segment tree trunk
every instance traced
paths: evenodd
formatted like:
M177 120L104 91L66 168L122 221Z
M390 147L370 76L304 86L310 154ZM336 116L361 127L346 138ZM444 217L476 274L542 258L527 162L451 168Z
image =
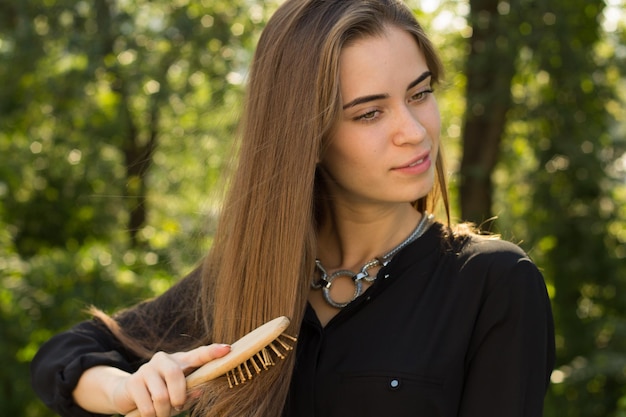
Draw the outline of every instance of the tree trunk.
M119 73L115 67L108 68L112 76L111 83L111 90L117 93L120 98L119 107L120 121L125 127L126 132L122 139L120 147L124 155L124 159L126 175L126 200L129 214L128 225L128 231L132 246L139 245L138 232L146 225L148 208L147 199L148 188L147 181L147 175L157 144L159 114L158 109L158 99L153 95L151 99L150 120L147 133L143 137L131 111L130 105L130 89L127 81L123 75ZM100 53L103 58L114 52L113 44L117 34L114 15L114 3L110 0L96 0L97 19L100 30L109 36L101 36L102 42L99 46Z
M515 58L517 50L514 40L516 35L507 24L509 20L508 15L498 14L498 0L472 0L470 17L473 33L470 39L471 45L466 67L467 81L466 93L467 104L463 134L463 154L460 170L461 219L479 224L492 217L493 190L492 175L500 154L500 145L506 122L506 115L511 105L510 88L515 69Z
M149 138L143 142L129 110L127 96L123 95L124 99L121 104L126 115L127 133L123 147L125 158L127 197L129 212L128 230L132 245L136 247L139 243L138 232L146 225L148 208L147 199L148 186L147 181L147 174L153 159L153 155L157 145L158 119L158 111L155 103L151 113Z

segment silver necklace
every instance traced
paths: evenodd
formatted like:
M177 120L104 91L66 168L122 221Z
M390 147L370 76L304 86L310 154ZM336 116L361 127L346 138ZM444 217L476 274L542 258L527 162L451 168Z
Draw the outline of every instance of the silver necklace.
M377 274L370 276L368 271L376 266L385 267L397 253L405 247L422 236L434 221L434 216L425 211L419 223L413 231L405 240L388 252L380 257L374 258L363 265L358 273L348 270L339 270L329 275L319 259L315 260L316 267L320 274L320 278L316 281L311 282L311 288L322 290L325 301L330 305L337 308L343 308L360 296L363 289L363 280L372 283L377 279ZM346 276L352 279L355 287L352 299L344 303L339 303L332 299L330 292L333 281L340 276Z

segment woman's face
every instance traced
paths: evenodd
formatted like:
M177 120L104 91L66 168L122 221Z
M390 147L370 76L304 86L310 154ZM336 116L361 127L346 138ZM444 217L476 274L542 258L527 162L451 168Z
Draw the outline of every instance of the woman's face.
M335 201L343 201L348 204L393 204L403 202L413 202L426 195L433 188L440 130L440 117L437 104L431 87L431 78L425 58L411 34L395 27L388 27L382 36L363 38L345 47L340 56L340 80L343 111L332 135L321 163L324 172L330 177L329 186Z

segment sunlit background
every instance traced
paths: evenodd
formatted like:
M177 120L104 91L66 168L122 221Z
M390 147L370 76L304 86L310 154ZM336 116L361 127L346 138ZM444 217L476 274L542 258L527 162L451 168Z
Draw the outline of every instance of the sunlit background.
M251 54L265 22L280 2L243 0L7 0L0 3L0 345L4 366L0 373L0 415L40 417L53 416L30 392L27 366L40 345L52 335L87 317L83 309L92 303L111 312L162 292L196 264L209 247L219 210ZM542 268L552 298L557 328L558 361L546 402L546 417L626 417L626 2L622 0L515 0L499 2L493 13L478 9L484 2L453 0L407 1L438 47L447 70L444 82L435 88L443 119L443 136L456 220L482 221L498 217L484 226L521 245ZM506 115L497 145L468 133L467 122L501 111ZM498 74L508 66L513 73L504 88L486 88L468 95L470 69ZM462 194L463 183L478 171L491 187L491 201ZM497 161L493 168L461 164L467 149L477 147L485 154L494 151ZM479 63L497 48L500 59ZM478 35L491 27L494 37L480 40ZM481 216L470 210L482 204Z

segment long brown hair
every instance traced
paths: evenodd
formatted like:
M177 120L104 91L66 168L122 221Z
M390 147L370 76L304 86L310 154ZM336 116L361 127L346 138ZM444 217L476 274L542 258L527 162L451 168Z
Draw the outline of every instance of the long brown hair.
M200 298L196 297L195 312L201 312L205 341L231 342L264 322L281 315L292 318L290 333L297 334L303 315L316 252L316 230L322 216L327 215L323 201L328 198L316 168L341 110L339 75L339 59L342 49L359 38L381 35L390 24L412 34L425 57L435 83L442 77L442 66L433 46L408 8L398 0L287 0L270 19L259 41L252 63L238 146L239 157L222 210L213 245L202 267ZM289 359L260 376L257 380L231 390L223 384L209 384L195 409L195 416L280 416L286 398L295 355L290 355ZM433 210L437 199L442 196L449 222L448 202L442 157L438 154L436 184L432 192L414 203L416 210Z

